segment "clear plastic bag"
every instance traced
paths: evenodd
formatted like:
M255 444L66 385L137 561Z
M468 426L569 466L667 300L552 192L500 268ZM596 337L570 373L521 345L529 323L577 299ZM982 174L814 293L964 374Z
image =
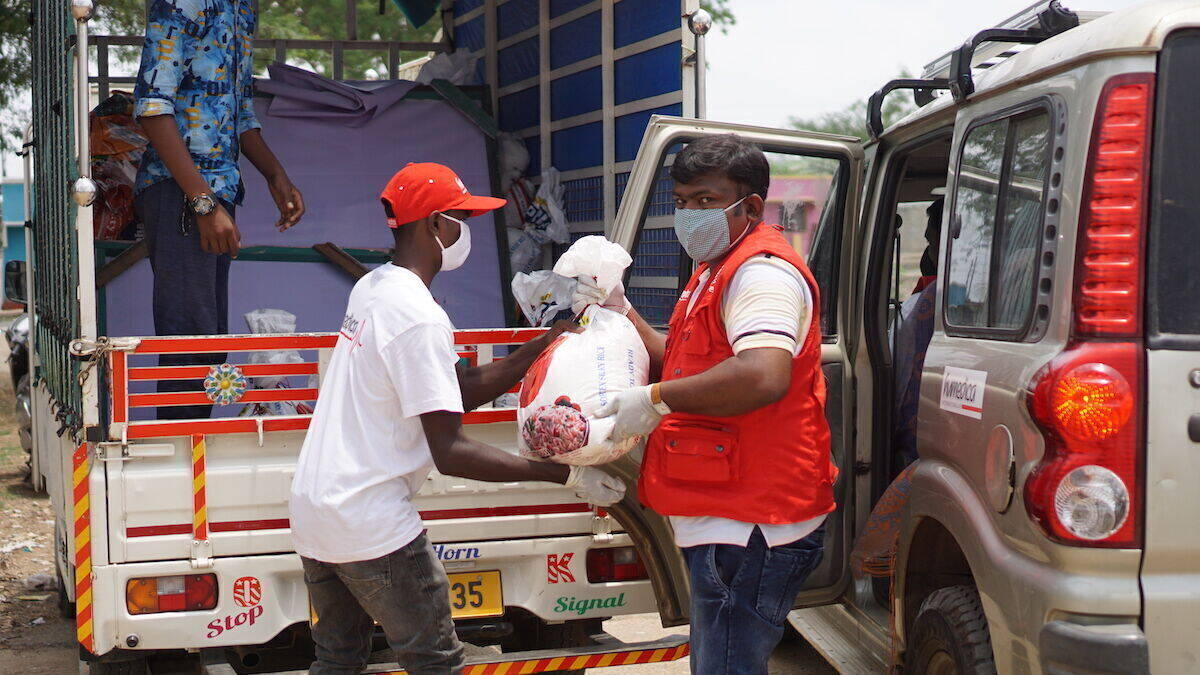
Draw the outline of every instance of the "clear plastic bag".
M591 235L580 238L557 261L553 269L555 273L567 278L589 277L607 295L621 282L626 268L632 263L632 257L620 246L599 235Z
M577 282L571 278L564 277L548 270L538 270L528 274L519 273L514 276L511 285L514 298L531 326L549 326L560 312L570 309L572 296Z
M257 309L245 314L244 318L251 334L284 334L296 332L296 317L288 311L276 309ZM312 408L304 402L269 402L263 403L248 404L241 414L254 416L307 414L312 412ZM305 363L299 352L294 350L280 350L268 352L252 352L248 360L248 364L296 364ZM284 376L260 376L251 379L256 389L286 389L291 387Z

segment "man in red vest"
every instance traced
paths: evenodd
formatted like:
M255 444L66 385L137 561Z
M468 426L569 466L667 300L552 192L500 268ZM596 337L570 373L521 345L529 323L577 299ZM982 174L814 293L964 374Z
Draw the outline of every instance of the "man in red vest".
M818 286L802 258L775 227L762 221L770 169L761 148L733 134L697 139L679 152L671 168L676 208L674 226L681 245L698 266L675 307L666 336L652 329L629 305L620 289L607 298L584 280L574 300L627 308L650 353L652 372L661 372L661 381L618 394L598 415L615 417L614 439L648 435L640 482L640 501L669 517L690 571L692 673L766 673L769 656L783 635L786 618L803 583L822 558L825 517L835 509L833 486L838 472L830 458L830 432L824 412L825 384L820 365L821 336Z

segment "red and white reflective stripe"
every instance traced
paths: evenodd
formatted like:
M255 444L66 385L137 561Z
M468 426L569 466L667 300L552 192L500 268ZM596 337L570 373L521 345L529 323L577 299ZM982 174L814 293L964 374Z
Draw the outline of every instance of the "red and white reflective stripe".
M690 653L690 644L686 643L679 646L655 649L633 649L596 654L474 664L465 666L462 671L462 675L522 675L533 673L568 671L580 669L610 667L674 661L688 657ZM408 672L404 670L380 671L374 675L398 675Z
M472 508L429 510L420 512L420 517L425 521L457 519L586 513L591 513L591 506L585 503L567 503L535 505L486 507ZM241 532L286 529L290 527L289 519L274 519L213 522L208 524L208 530L213 533L228 532ZM176 524L127 527L126 538L135 538L155 536L182 535L194 531L190 525Z
M90 528L89 447L86 443L79 446L73 453L73 477L75 589L77 636L78 643L90 653L95 653L93 619L93 601Z

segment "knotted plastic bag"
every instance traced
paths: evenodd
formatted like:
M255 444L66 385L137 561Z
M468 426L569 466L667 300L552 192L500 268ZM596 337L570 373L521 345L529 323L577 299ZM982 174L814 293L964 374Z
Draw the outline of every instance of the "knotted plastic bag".
M577 282L571 278L564 277L548 270L539 270L528 274L519 273L514 276L511 285L514 298L531 326L549 326L561 312L570 309L572 296Z
M522 383L518 400L519 450L526 457L574 465L592 465L610 462L632 450L641 440L635 437L616 444L608 440L616 417L597 419L593 414L620 392L647 384L649 375L649 356L635 326L624 314L596 305L585 308L579 322L584 332L561 334L533 363ZM581 238L566 252L555 267L555 273L564 277L587 276L609 291L619 282L631 259L623 249L599 236Z

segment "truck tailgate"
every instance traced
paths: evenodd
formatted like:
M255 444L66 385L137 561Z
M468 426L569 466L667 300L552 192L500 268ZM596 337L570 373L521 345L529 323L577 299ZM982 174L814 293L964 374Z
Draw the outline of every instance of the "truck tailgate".
M206 507L213 556L238 556L292 551L287 501L296 458L304 439L304 431L267 433L261 446L253 433L207 436L205 469ZM131 455L149 454L106 463L107 511L110 561L119 562L182 559L192 555L194 513L192 449L186 438L170 438L131 446ZM434 542L473 541L591 533L591 511L570 490L548 483L485 483L444 476L433 472L422 489L417 503ZM469 425L468 434L515 453L515 422Z

